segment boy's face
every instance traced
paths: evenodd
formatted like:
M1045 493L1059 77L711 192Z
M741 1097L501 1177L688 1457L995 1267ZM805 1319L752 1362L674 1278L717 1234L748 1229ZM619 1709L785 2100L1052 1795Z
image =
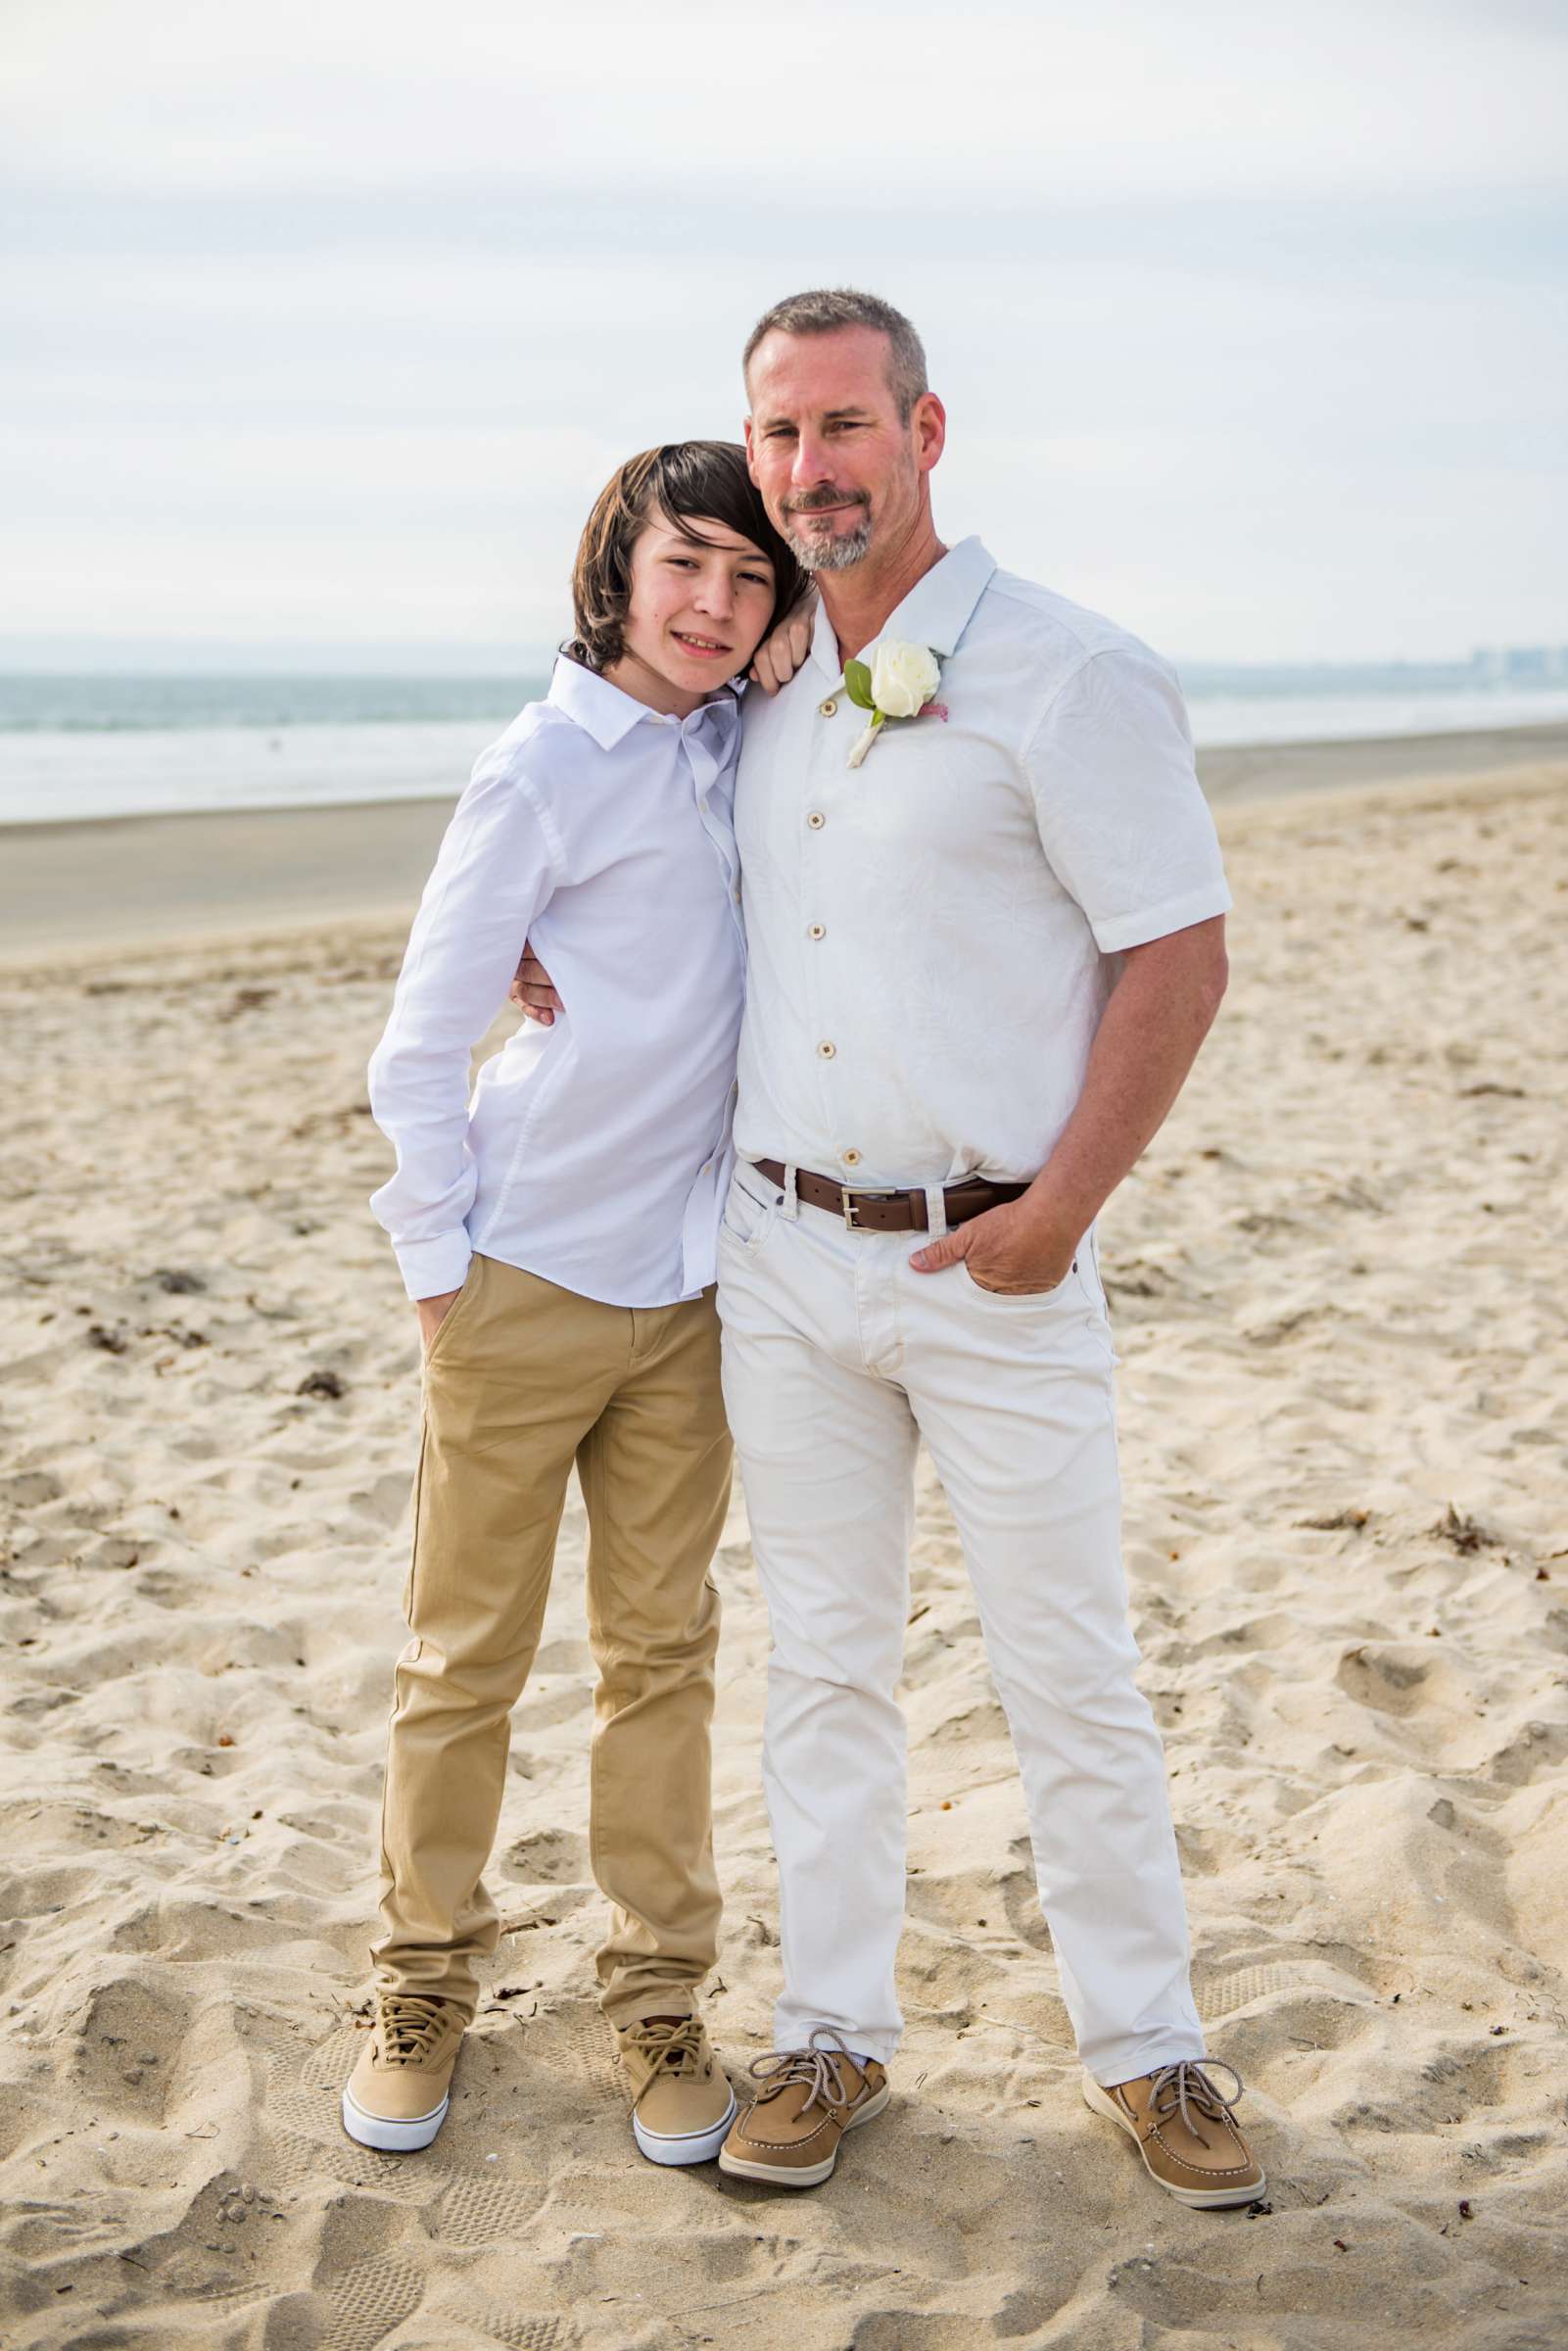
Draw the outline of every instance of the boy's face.
M776 592L773 564L753 544L715 519L699 519L687 524L703 542L685 536L657 509L642 529L631 552L631 597L622 632L624 651L611 673L629 662L674 691L670 707L691 708L715 688L745 670L772 618Z

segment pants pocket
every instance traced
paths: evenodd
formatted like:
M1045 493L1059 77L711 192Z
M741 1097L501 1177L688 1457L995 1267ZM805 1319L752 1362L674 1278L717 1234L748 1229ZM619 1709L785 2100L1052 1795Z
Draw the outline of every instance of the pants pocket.
M1075 1257L1068 1271L1057 1284L1043 1290L1008 1292L994 1290L979 1282L971 1271L967 1259L960 1261L960 1268L969 1292L995 1306L1011 1311L1036 1309L1072 1294L1083 1297L1078 1278L1080 1261Z
M777 1217L780 1194L748 1167L737 1167L733 1176L722 1214L720 1235L748 1252L760 1247L770 1234Z
M463 1283L433 1336L424 1348L423 1361L427 1367L434 1362L438 1353L450 1345L453 1326L470 1314L482 1281L484 1261L477 1255L471 1256Z
M412 1491L409 1559L402 1603L404 1618L411 1626L420 1531L420 1510L429 1438L427 1419L421 1415L420 1441Z

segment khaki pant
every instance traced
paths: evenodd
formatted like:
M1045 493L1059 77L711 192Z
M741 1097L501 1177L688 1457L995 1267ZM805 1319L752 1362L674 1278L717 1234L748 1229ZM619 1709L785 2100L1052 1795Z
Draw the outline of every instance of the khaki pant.
M482 1881L499 1820L512 1709L537 1652L569 1473L576 1461L590 1523L588 1628L598 1670L591 1770L591 1866L613 1912L596 1963L603 2010L617 2026L648 2013L687 2013L715 1957L720 1902L711 1846L710 1733L720 1604L709 1570L727 1511L732 1452L720 1395L718 1327L713 1292L664 1309L628 1310L586 1299L499 1261L479 1257L428 1351L411 1568L404 1609L413 1638L398 1663L383 1808L381 1936L373 1947L380 1989L437 1993L474 2010L478 1961L496 1950L500 1922Z

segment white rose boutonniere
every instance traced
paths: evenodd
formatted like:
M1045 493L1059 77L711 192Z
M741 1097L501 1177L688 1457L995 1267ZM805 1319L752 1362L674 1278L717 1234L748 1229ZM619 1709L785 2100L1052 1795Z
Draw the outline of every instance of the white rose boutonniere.
M855 659L845 663L845 689L855 705L872 713L871 720L849 754L847 765L853 769L863 762L879 731L888 721L931 715L947 720L947 709L933 699L940 683L940 665L930 648L908 641L883 637L875 647L871 662Z

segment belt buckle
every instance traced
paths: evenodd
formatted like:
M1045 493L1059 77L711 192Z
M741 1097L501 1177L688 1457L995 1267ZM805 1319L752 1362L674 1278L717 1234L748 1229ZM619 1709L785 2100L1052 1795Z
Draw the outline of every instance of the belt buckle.
M842 1214L846 1229L852 1232L868 1229L856 1222L858 1203L862 1201L887 1201L899 1196L896 1189L852 1191L844 1186L842 1196Z

